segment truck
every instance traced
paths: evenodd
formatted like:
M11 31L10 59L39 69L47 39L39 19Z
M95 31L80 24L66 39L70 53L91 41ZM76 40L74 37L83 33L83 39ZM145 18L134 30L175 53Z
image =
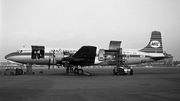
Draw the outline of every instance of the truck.
M23 74L23 70L19 68L7 68L4 73L4 75L22 75Z

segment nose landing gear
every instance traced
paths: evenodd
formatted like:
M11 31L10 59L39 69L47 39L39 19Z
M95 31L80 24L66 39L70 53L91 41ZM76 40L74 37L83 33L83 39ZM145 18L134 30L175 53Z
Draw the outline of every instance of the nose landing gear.
M23 73L26 74L34 74L36 73L32 71L32 65L28 64L26 66L26 72Z

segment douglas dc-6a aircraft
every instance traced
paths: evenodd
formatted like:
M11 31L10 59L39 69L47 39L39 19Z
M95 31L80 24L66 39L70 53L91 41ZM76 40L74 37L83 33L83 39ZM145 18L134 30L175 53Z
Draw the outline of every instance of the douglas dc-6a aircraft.
M120 48L121 41L111 41L108 50L100 49L98 49L94 46L83 46L78 50L57 49L50 49L46 48L46 50L44 46L31 46L31 48L26 48L20 49L15 52L9 54L5 56L5 59L19 63L26 64L27 69L27 73L32 73L32 66L33 64L40 65L62 65L66 67L67 67L67 72L72 71L75 73L79 74L83 74L84 70L83 72L82 66L97 65L117 65L118 61L122 62L120 64L121 68L119 69L115 68L112 73L116 74L118 73L123 74L122 69L125 70L128 65L143 63L156 61L159 60L166 58L170 58L163 53L163 47L162 42L161 33L157 31L153 31L151 35L151 37L148 43L145 48L139 49L124 49ZM130 67L130 73L133 74L133 71ZM69 67L73 67L74 68L69 68ZM118 53L119 55L116 54Z

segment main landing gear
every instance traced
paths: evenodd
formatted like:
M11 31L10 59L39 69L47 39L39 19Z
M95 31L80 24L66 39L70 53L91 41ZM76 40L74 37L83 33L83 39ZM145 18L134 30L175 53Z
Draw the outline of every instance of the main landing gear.
M74 74L83 75L84 74L84 70L80 68L74 68Z
M90 73L83 70L82 67L78 66L68 66L66 69L66 73L68 73L70 75L74 75L75 74L80 75L84 75L91 76L91 74Z

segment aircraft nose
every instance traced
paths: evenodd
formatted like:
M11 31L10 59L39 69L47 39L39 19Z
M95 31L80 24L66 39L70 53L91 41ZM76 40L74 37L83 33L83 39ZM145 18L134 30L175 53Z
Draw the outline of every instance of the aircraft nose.
M4 58L8 60L10 60L11 57L17 55L17 52L12 52L14 53L7 54Z
M10 56L10 54L7 54L4 58L8 60L8 59Z

